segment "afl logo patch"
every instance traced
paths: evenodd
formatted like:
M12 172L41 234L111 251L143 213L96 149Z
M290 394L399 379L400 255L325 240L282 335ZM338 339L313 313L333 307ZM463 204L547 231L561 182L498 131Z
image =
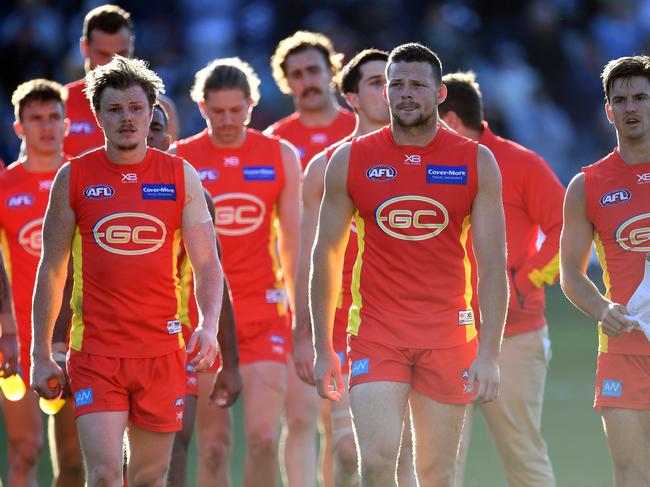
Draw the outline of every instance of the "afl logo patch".
M600 198L600 205L604 207L615 206L628 201L631 197L631 192L626 189L620 189L608 192Z
M112 186L100 184L92 185L86 188L83 193L86 198L93 200L102 200L110 198L114 195L114 190Z
M20 193L14 195L7 199L6 203L9 208L15 208L26 207L30 206L34 204L34 198L32 195L24 193Z
M366 175L369 180L377 182L387 182L393 180L396 176L397 172L392 166L386 165L376 165L371 167L366 171Z

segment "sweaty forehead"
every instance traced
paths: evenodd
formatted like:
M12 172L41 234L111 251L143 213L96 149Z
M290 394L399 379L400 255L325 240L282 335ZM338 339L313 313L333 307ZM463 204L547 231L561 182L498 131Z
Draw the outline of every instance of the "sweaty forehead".
M433 68L429 63L423 62L394 62L389 66L387 75L389 80L398 79L416 79L420 80L433 78Z

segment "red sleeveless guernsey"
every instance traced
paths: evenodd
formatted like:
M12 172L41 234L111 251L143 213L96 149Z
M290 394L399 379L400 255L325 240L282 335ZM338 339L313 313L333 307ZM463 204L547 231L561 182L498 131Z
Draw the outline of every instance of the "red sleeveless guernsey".
M355 207L355 217L358 235L358 254L353 273L352 289L353 303L350 309L348 332L352 335L390 346L426 349L454 347L471 341L477 335L471 304L472 297L471 266L466 247L472 206L477 190L477 158L478 144L440 127L433 141L425 147L396 145L389 126L376 132L353 140L350 152L348 179L348 191Z
M185 195L183 162L180 158L149 148L142 162L134 165L119 165L111 163L101 148L70 161L70 204L76 216L77 226L73 240L74 284L71 303L74 316L69 345L75 350L99 355L128 358L147 358L169 353L184 346L179 318L180 292L177 274L177 259L181 236L181 224Z
M616 148L612 153L599 161L582 169L585 176L586 215L594 227L594 239L598 256L603 272L603 281L606 288L605 297L625 306L643 278L645 257L650 250L650 163L632 165L624 163ZM641 331L636 330L617 337L610 337L604 334L599 323L599 352L621 354L650 355L650 343Z
M0 177L0 244L4 258L4 262L10 281L21 351L28 355L31 343L31 324L32 296L36 278L36 273L41 253L43 217L48 203L50 191L55 172L28 172L22 163L14 162ZM25 369L29 365L23 363ZM30 372L24 369L25 373Z
M85 83L83 79L67 84L68 93L68 97L66 101L66 116L70 121L70 128L68 133L64 139L64 152L73 156L104 145L104 134L101 128L97 124L96 119L92 111L89 100L84 93Z
M284 169L279 140L248 128L245 141L240 148L218 148L213 145L206 130L194 136L177 143L177 155L185 159L196 168L203 185L212 195L216 213L215 224L222 247L223 267L231 289L235 314L238 324L287 316L286 296L276 246L276 227L278 199L284 186Z

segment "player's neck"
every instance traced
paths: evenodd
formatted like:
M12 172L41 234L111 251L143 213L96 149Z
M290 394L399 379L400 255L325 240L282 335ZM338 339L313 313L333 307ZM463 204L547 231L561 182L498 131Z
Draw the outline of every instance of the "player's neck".
M623 139L619 136L618 139L618 150L619 154L626 164L641 164L650 162L650 136L635 140Z
M27 147L24 158L21 161L25 170L28 172L38 173L53 172L57 171L63 161L61 152L49 154L37 153Z
M424 147L428 145L436 136L438 129L437 120L434 120L434 123L429 122L425 124L411 127L403 127L394 122L391 122L391 129L394 140L398 145Z
M326 127L333 123L335 119L340 115L340 107L333 94L329 99L329 103L325 106L315 110L297 109L301 123L307 127Z
M112 163L120 165L132 165L137 164L143 161L147 152L147 147L144 141L133 149L125 150L120 149L114 145L107 141L105 145L105 150L108 158Z
M208 128L208 133L210 141L214 147L221 149L225 148L230 149L234 149L239 148L243 145L246 140L247 134L247 130L244 126L241 131L236 138L231 141L224 141L216 136L212 129Z
M378 130L388 125L389 121L381 122L370 120L366 117L359 114L357 114L357 124L354 132L353 133L355 137L364 135Z

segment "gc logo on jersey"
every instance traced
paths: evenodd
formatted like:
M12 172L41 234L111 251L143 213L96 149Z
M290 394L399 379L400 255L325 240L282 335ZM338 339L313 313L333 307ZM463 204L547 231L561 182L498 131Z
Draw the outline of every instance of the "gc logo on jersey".
M18 234L18 242L27 253L38 258L40 256L42 247L42 228L43 218L37 218L24 225L20 230Z
M92 232L95 241L100 247L109 252L121 255L133 256L151 253L159 249L165 241L167 229L164 223L156 217L141 213L122 212L110 215L103 218L96 223Z
M397 172L392 166L380 164L371 167L366 171L366 175L369 180L377 182L385 182L390 181L396 177Z
M226 193L213 198L215 209L215 225L218 233L223 235L232 236L239 236L251 233L258 229L264 220L266 209L265 203L259 197L246 193Z
M600 199L600 204L605 207L614 206L623 203L627 202L631 197L631 192L626 189L619 189L605 193Z
M624 250L642 252L650 252L650 213L644 213L636 216L629 219L619 226L615 235L615 240Z
M416 241L425 240L439 235L449 223L449 217L446 208L440 203L430 198L416 195L406 195L392 198L379 205L375 212L376 223L387 234L395 238L402 240Z

